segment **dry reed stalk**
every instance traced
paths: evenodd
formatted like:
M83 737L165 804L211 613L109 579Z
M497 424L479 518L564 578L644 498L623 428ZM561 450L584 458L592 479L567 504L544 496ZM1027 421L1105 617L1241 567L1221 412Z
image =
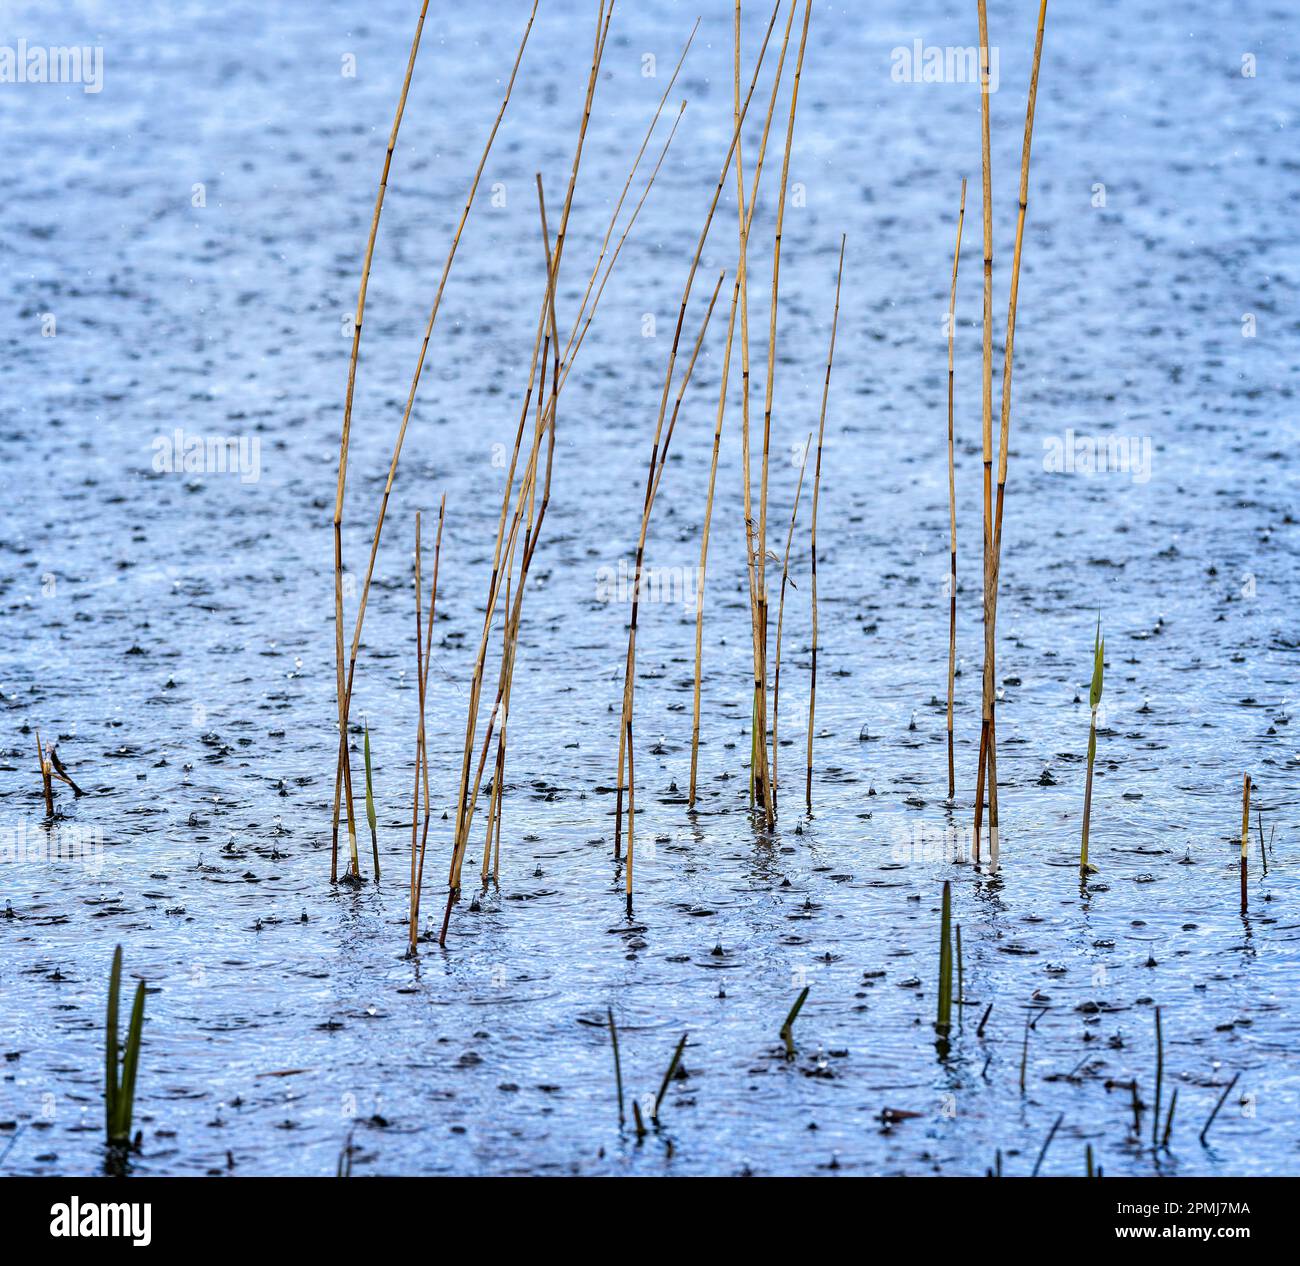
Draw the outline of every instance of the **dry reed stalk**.
M710 226L734 156L738 150L743 122L753 96L766 52L780 10L781 0L776 0L743 105L735 110L733 133L688 276L678 314L656 426L656 445L663 424L687 302ZM626 711L630 705L629 686L625 681L625 713L620 720L617 768L614 855L616 859L620 857L625 760L627 765L629 780L631 775L631 756L626 747L631 718ZM646 498L649 503L655 462L652 455L649 471ZM741 205L742 236L744 231L743 186L740 199ZM638 596L639 580L634 588L634 605ZM631 899L629 888L629 908Z
M663 426L667 397L670 390L687 300L708 232L707 220L690 271L671 349L647 476L647 485L636 552L620 731L619 806L620 811L625 756L627 771L627 843L625 873L626 904L629 917L632 910L634 855L635 784L633 766L633 710L636 640L645 549L652 509L666 465L681 405L701 348L725 274L720 273L682 378L666 431ZM709 217L710 222L718 201L715 194ZM719 194L726 175L725 166L718 187Z
M352 408L360 342L369 278L391 163L411 81L429 1L423 0L408 59L407 67L387 145L363 263L354 323L341 435L339 465L333 523L335 581L335 633L338 718L341 734L345 734L344 677L342 522ZM333 817L331 863L331 883L337 882L339 799L337 784ZM352 861L355 870L357 856L354 821L351 815L351 795L349 787L349 820ZM345 774L350 779L350 768Z
M505 685L499 681L496 703L487 728L476 778L471 788L470 773L487 648L501 583L501 565L507 515L540 355L544 366L547 346L554 341L547 329L548 316L551 331L555 330L554 293L596 85L614 5L607 10L602 2L597 15L596 38L575 154L554 253L546 241L546 283L529 372L528 384L504 492L483 627L471 687L446 909L439 941L444 946L451 909L459 894L461 868L482 775ZM577 331L583 312L576 319L562 373L557 369L551 394L535 428L510 527L506 557L511 558L526 504L530 515L515 600L515 627L524 592L526 576L548 502L554 451L554 428L557 402L619 253L658 173L657 165L608 265L580 335ZM542 439L548 440L545 480L540 506L536 506L536 520L531 520ZM592 274L599 273L604 247ZM545 375L543 370L541 390L545 391Z
M952 800L955 795L954 740L953 720L956 649L957 553L955 498L954 421L954 378L955 300L966 196L966 178L962 180L948 315L948 477L950 504L950 624L947 696L948 799Z
M427 771L427 761L425 757L425 734L423 637L421 623L422 607L421 560L421 515L418 508L415 513L415 538L414 571L417 665L416 681L418 700L418 709L411 828L410 882L409 955L417 954L418 914L418 891L417 877L419 812L422 769ZM427 772L424 785L426 808L428 803Z
M37 729L36 736L38 751L38 766L41 772L43 793L46 807L46 818L54 818L54 808L52 782L52 764L47 758L41 742L39 729Z
M988 648L991 629L989 610L991 591L992 483L992 220L991 193L989 55L987 27L986 0L978 0L979 51L981 86L983 275L982 364L983 552L985 642L982 681L981 733L973 839L973 856L976 867L980 861L980 835L983 813L984 784L989 736L991 665ZM997 775L993 772L990 779L995 786Z
M1250 775L1246 772L1243 783L1243 801L1240 862L1240 881L1241 913L1245 915L1248 911L1248 894L1247 887L1249 823L1249 813L1252 784Z
M766 581L767 539L766 532L771 436L771 418L773 405L780 267L789 166L801 75L811 14L811 0L806 0L790 103L778 199L773 254L767 349L758 521L755 560L756 581L754 590L755 668L756 688L754 750L763 754L760 765L762 780L761 788L766 825L770 829L775 823L775 802L767 754L767 655L768 595Z
M1044 34L1047 0L1041 0L1027 103L1018 199L1017 227L1014 246L1002 377L997 494L990 552L989 570L991 593L986 606L986 683L989 723L985 759L988 769L990 850L993 869L997 866L999 811L996 778L996 701L993 690L997 610L1005 488L1007 472L1013 355L1020 269L1026 214L1033 125Z
M510 678L513 649L528 569L549 499L554 449L554 427L556 396L552 394L549 409L541 408L541 396L529 455L518 494L506 548L505 576L508 589L521 525L527 515L514 608L503 607L503 659L494 704L490 714L473 784L468 775L477 726L478 705L483 681L483 667L496 605L496 573L487 611L472 691L463 759L461 793L449 873L448 898L439 943L444 946L451 910L461 888L461 868L493 733ZM527 414L539 352L543 369L540 388L545 393L545 360L555 340L554 293L558 255L552 255L541 201L547 284L538 332L544 331L540 349L535 345L525 410ZM547 442L546 469L540 508L535 499L535 485L543 437ZM605 33L598 33L595 67L603 50ZM520 441L517 437L511 472L517 459ZM541 181L538 175L539 202L541 198ZM590 98L584 118L589 117ZM507 482L507 499L512 484Z
M498 675L500 698L500 721L497 752L492 781L480 879L486 891L491 857L494 875L499 877L500 813L505 764L505 745L519 629L519 612L516 608L512 619L511 578L513 563L513 546L507 559L501 666ZM543 340L542 360L544 364L548 345L552 353L551 400L558 396L560 377L559 339L555 312L553 287L548 287L546 314L548 325ZM536 177L542 242L548 278L551 274L552 260L542 180L539 173ZM529 485L527 519L524 535L524 556L530 556L529 544L535 534L536 484L535 477ZM540 437L547 426L544 379L543 390L538 393L535 434ZM603 257L613 226L612 221L601 250ZM520 575L519 603L521 603L524 575ZM588 286L588 295L596 275L594 271ZM494 830L497 847L493 851ZM579 316L585 310L586 296ZM485 741L484 760L488 748ZM630 183L624 185L624 195Z
M773 681L772 746L771 778L774 804L779 793L778 766L778 729L781 653L785 594L789 573L789 557L808 457L812 442L812 433L809 432L804 448L783 558L779 600Z
M692 739L688 805L694 807L697 791L699 737L701 713L703 607L711 523L722 428L724 420L737 315L744 283L743 249L734 284L722 368L707 496L702 532L696 603L696 631ZM742 241L746 240L752 221L763 168L766 146L782 72L785 51L784 46L774 79L749 198L744 197L741 140L737 140L735 161L738 175L738 208ZM733 118L739 118L740 98L740 2L736 0L734 77L735 95ZM792 21L794 8L792 3L790 14Z
M347 741L347 722L365 613L384 521L404 441L441 302L480 179L511 97L512 91L537 11L537 0L534 0L503 97L480 158L444 263L424 333L420 350L394 446L388 474L375 526L366 574L360 597L349 658L343 702L340 712L340 739L335 795L335 817L337 821L340 784L345 795L351 855L349 878L357 878L355 818L352 800L349 751Z
M418 717L412 835L411 880L409 926L409 953L417 954L419 913L425 855L431 815L425 713L429 669L432 656L432 635L435 620L442 534L445 520L445 493L440 502L427 626L421 637L421 568L420 513L416 511L416 535L415 568ZM419 808L421 776L423 780L424 798L423 825L420 835L417 859L416 820Z
M806 809L808 816L812 816L812 777L818 636L817 541L816 536L819 502L821 459L824 440L824 431L838 320L842 274L846 237L842 235L837 272L835 301L820 411L811 518L810 553L811 657L810 690L807 736L806 783Z
M742 396L742 473L747 569L751 614L751 636L754 647L754 687L751 714L750 805L756 804L756 792L767 785L767 760L765 726L761 729L758 719L758 697L765 692L765 665L759 661L760 623L757 597L756 538L752 499L751 419L750 412L750 351L748 285L748 243L752 222L753 200L747 215L744 196L743 155L737 138L737 191L739 242L738 282L740 287ZM763 162L771 119L787 53L797 0L791 0L789 12L773 84L772 98L760 148L759 165ZM738 0L736 11L736 49L733 80L733 113L736 120L740 120L740 67L739 46L740 6Z

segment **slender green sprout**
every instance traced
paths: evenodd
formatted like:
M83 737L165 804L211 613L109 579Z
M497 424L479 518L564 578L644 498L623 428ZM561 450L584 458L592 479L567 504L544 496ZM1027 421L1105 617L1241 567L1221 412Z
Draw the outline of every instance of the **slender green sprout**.
M1039 1174L1041 1166L1056 1133L1063 1120L1063 1113L1057 1117L1048 1133L1034 1166L1031 1176L1036 1178Z
M119 1058L118 1029L118 1003L122 961L122 949L120 945L115 948L111 971L106 1020L105 1100L107 1141L111 1145L129 1145L133 1113L134 1093L142 1030L146 987L142 980L137 985L124 1048Z
M956 1003L958 1010L959 1027L962 1022L962 1009L965 1005L964 1000L963 965L961 929L961 924L956 924L955 929L955 938L957 973L957 984Z
M951 902L950 881L945 881L943 885L939 967L937 1016L935 1026L936 1035L945 1040L950 1031L953 993L953 961L951 923Z
M379 853L377 843L377 820L374 802L371 754L367 722L364 729L365 798L366 815L372 840L375 882L379 883L380 873Z
M1155 1102L1153 1115L1152 1136L1153 1147L1157 1147L1162 1097L1163 1069L1164 1065L1163 1052L1163 1043L1161 1021L1161 1011L1158 1005L1155 1009L1156 1073Z
M657 1126L660 1106L665 1095L670 1081L677 1070L687 1040L688 1034L684 1032L678 1043L671 1060L665 1072L658 1092L655 1098L651 1118Z
M1094 664L1090 692L1090 706L1091 716L1087 758L1087 776L1083 818L1080 863L1080 874L1084 877L1091 873L1096 873L1098 868L1089 862L1088 849L1094 765L1096 752L1096 733L1097 713L1103 690L1105 643L1100 634L1100 617L1099 613L1094 646Z
M1023 1097L1026 1087L1027 1055L1031 1022L1031 1012L1027 1012L1022 1045L1022 1055L1019 1073L1019 1090Z
M795 1049L792 1038L793 1025L799 1014L808 995L810 987L805 986L792 1006L780 1030L780 1036L785 1046L785 1055L787 1060L793 1060L795 1056Z
M1171 1095L1170 1103L1162 1139L1162 1146L1167 1149L1170 1141L1178 1093L1176 1086Z
M619 1113L619 1125L621 1130L625 1122L623 1084L621 1073L621 1065L617 1032L615 1023L611 1008L607 1008L607 1015L613 1053Z

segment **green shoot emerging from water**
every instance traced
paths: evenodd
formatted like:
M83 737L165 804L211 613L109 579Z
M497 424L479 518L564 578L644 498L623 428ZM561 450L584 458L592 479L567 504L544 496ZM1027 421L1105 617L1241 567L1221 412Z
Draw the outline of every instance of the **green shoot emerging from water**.
M106 1129L109 1145L129 1145L133 1111L134 1092L142 1029L146 986L141 981L137 986L127 1033L125 1048L119 1062L118 1033L118 1002L122 960L122 950L120 944L115 950L112 964L107 1008L105 1082Z
M380 869L376 826L377 820L374 802L371 756L367 722L364 731L365 795L366 814L372 841L375 880L377 884L380 877Z
M785 1055L787 1060L794 1060L796 1051L792 1038L792 1028L808 995L810 987L805 986L791 1008L780 1030L779 1034L785 1046Z
M949 881L944 881L942 899L937 1016L935 1026L936 1033L940 1039L946 1039L950 1031L953 994L953 963L951 921L951 894Z
M1080 874L1085 877L1091 873L1096 873L1098 868L1089 862L1088 853L1090 818L1094 766L1096 751L1096 734L1097 714L1103 691L1105 643L1100 634L1100 617L1099 613L1094 645L1094 664L1090 692L1090 708L1091 716L1087 758L1087 772L1080 860Z

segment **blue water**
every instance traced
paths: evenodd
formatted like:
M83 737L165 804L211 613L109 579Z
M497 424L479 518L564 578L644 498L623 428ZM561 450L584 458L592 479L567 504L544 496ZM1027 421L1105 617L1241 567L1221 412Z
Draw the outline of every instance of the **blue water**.
M596 6L544 0L442 304L380 551L351 716L370 725L385 876L357 892L328 884L335 731L331 518L355 286L416 4L47 6L15 0L0 44L102 47L102 85L0 83L7 170L0 196L0 464L2 829L36 853L0 861L0 1172L87 1174L102 1169L103 1007L113 946L150 989L137 1096L135 1173L332 1173L350 1137L359 1173L984 1173L1000 1148L1007 1173L1028 1173L1059 1114L1043 1173L1080 1174L1087 1143L1108 1174L1296 1172L1298 721L1296 372L1295 125L1300 78L1282 5L1056 5L1048 15L1021 278L999 629L1001 874L953 861L944 832L969 828L980 721L980 94L969 83L895 83L893 49L977 44L974 4L815 5L802 79L783 243L768 546L783 552L801 444L817 422L840 234L849 240L821 484L815 818L801 818L809 655L808 491L794 537L783 641L780 821L770 837L747 814L750 662L736 387L726 416L708 574L700 812L687 814L694 602L643 605L637 649L637 906L629 923L610 846L627 609L599 587L636 544L647 459L676 305L731 131L731 4L619 3L588 136L557 305L571 320L628 166L698 11L704 20L672 99L689 107L560 402L553 494L527 597L511 714L500 887L455 908L447 949L403 959L415 721L412 533L448 497L428 718L434 815L423 912L440 921L468 691L504 478L543 284L533 173L558 214L581 104ZM431 8L388 190L364 327L344 529L349 572L360 573L436 278L528 12L510 4ZM688 572L697 561L726 314L716 318L685 404L651 526L649 564ZM995 0L988 17L1000 64L993 114L995 362L999 371L1035 5ZM959 581L956 804L946 803L946 314L958 186L970 180L957 310ZM755 223L750 269L756 416L761 403L783 92ZM940 886L951 879L967 1004L946 1059L933 1046ZM1108 663L1091 823L1097 877L1081 893L1077 869L1094 623L1101 611ZM36 729L89 794L58 786L56 827L103 843L91 860L47 860ZM154 462L182 434L259 440L255 471L169 473ZM619 1128L605 1008L619 1024L626 1095L652 1101L681 1033L689 1042L649 1138ZM1133 438L1138 469L1095 474L1046 468L1067 437ZM728 182L687 323L693 332L718 270L736 268L736 212ZM1240 784L1249 769L1265 844L1252 832L1250 913L1238 913ZM1165 1040L1162 1105L1179 1090L1171 1147L1152 1151L1157 1004ZM777 1029L804 984L792 1063ZM751 64L766 15L745 5L745 62ZM751 169L772 61L744 137ZM1240 1077L1203 1147L1196 1136L1234 1073ZM482 816L465 867L477 875Z

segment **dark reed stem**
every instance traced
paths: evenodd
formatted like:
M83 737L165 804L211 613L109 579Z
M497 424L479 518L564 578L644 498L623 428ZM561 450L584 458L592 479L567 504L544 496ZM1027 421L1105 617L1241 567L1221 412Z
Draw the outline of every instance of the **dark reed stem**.
M1044 1142L1033 1168L1031 1176L1036 1178L1039 1174L1042 1163L1053 1139L1063 1119L1063 1112L1055 1120Z
M1207 1135L1213 1123L1236 1084L1240 1076L1238 1071L1233 1077L1216 1104L1200 1133L1199 1138L1200 1142L1205 1146Z

